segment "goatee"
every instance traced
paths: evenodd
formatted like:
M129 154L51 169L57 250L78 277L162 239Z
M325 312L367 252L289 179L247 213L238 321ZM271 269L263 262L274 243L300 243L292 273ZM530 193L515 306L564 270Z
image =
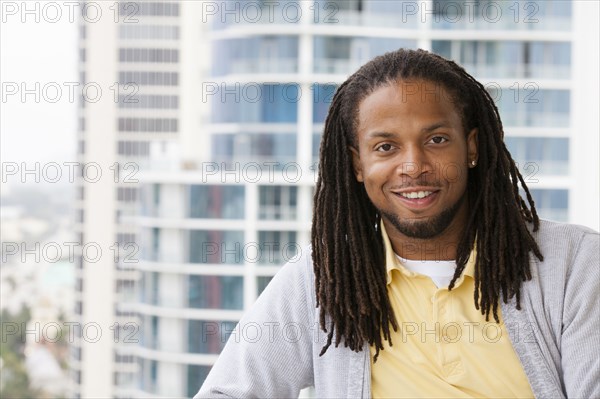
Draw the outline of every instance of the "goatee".
M424 221L409 221L400 219L398 215L390 213L380 209L379 212L384 217L395 227L397 231L406 236L411 238L424 239L429 239L437 236L443 233L448 227L454 219L467 195L465 194L454 204L440 213L440 214Z

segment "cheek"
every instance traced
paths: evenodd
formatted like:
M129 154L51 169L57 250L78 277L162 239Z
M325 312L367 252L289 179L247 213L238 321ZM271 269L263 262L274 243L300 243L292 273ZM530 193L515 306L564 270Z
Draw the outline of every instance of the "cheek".
M388 177L389 172L389 168L383 163L371 162L367 162L363 167L363 172L364 182L366 186L374 187L384 185Z
M442 177L447 181L451 183L455 183L460 182L462 175L465 171L463 171L461 167L454 163L446 164L442 171Z

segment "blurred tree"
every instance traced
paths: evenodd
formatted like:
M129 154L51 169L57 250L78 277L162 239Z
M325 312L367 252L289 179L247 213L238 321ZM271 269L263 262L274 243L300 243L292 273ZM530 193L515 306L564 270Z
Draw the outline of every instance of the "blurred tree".
M2 338L0 344L0 397L4 399L36 399L41 397L41 391L31 388L29 379L25 365L25 357L24 350L26 342L24 337L21 333L23 329L31 318L29 309L23 306L18 314L14 315L3 309L0 316L0 323L2 327ZM16 334L8 334L10 325L14 325L18 330Z

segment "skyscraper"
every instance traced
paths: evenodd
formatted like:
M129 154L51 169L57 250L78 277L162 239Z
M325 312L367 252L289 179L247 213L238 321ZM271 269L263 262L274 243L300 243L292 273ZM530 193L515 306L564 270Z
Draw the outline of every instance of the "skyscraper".
M134 215L139 192L138 181L140 172L149 168L168 169L174 165L168 160L188 158L189 140L201 139L200 128L202 111L193 88L198 86L205 68L203 24L193 18L198 15L199 4L192 2L165 1L161 2L82 2L79 31L80 83L84 88L79 110L78 157L81 169L78 181L77 213L79 248L100 250L89 254L84 250L78 252L74 324L75 340L72 344L71 365L74 397L131 397L135 392L138 365L129 348L143 339L138 319L143 316L133 311L127 304L133 300L139 272L133 267L139 259L136 228L129 219ZM193 156L202 156L200 150Z

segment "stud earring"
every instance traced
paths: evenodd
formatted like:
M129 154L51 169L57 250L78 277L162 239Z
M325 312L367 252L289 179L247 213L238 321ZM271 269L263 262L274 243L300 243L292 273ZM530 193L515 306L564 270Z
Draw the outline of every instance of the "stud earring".
M476 166L476 162L474 159L471 163L472 167L475 167Z

